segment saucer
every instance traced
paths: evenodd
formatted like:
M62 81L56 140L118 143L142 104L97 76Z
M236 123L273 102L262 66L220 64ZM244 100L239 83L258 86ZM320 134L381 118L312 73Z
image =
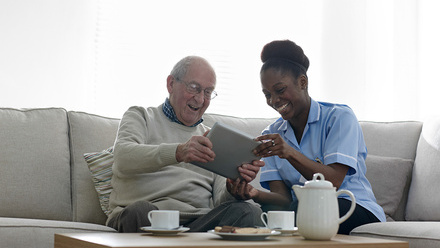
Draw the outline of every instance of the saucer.
M148 226L146 227L142 227L140 228L141 230L146 232L151 233L154 235L164 235L162 236L176 235L179 233L187 231L191 229L187 227L181 227L174 229L157 229L150 227L152 226Z
M298 227L293 228L295 229L273 229L282 233L280 234L282 235L292 235L298 232Z
M272 230L270 233L247 234L239 233L227 233L215 232L215 230L209 230L208 233L216 234L226 240L251 241L260 241L264 240L268 237L271 236L280 235L281 233L282 232Z

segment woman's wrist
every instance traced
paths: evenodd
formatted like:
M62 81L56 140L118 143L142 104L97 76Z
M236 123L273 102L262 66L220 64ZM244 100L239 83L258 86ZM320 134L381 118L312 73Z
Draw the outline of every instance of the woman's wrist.
M286 158L284 158L291 162L298 162L297 159L297 155L298 151L292 147L290 147L289 151Z

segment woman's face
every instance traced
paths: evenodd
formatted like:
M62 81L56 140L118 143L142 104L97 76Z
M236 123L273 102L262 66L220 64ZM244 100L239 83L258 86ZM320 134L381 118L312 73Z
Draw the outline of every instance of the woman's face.
M291 123L307 118L310 105L310 99L308 95L307 86L308 82L306 77L303 75L295 79L291 73L282 73L278 70L272 69L268 69L260 74L262 90L266 98L267 104L276 110L281 115L283 119L287 120Z

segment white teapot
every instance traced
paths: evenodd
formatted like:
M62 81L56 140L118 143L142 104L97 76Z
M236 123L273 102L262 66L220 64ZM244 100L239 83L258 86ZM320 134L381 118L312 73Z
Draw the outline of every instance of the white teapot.
M336 235L340 224L350 217L355 208L356 204L354 195L349 190L341 190L337 191L330 181L326 181L322 173L315 173L312 180L306 182L304 186L295 185L292 187L299 201L297 212L297 224L299 233L306 239L315 240L329 240ZM337 198L342 193L348 194L351 198L352 204L348 212L339 219L339 208ZM321 180L317 180L319 176Z

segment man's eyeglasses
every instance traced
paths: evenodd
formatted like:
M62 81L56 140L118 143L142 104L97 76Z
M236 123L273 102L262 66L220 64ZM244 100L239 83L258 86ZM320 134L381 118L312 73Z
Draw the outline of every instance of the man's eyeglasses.
M186 89L188 93L196 95L203 91L205 99L211 100L215 98L217 95L217 93L212 89L206 89L203 90L202 88L198 83L192 82L186 82L181 80L177 78L175 78L177 82L178 81L183 83L186 85Z

